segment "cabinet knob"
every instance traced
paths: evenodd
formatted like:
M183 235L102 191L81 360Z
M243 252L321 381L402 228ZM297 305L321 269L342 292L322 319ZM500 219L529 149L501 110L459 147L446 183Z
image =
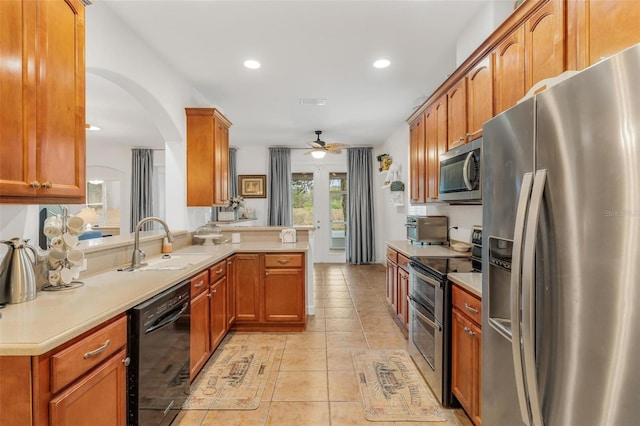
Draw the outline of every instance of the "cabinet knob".
M467 137L471 137L472 136L471 133L467 133L466 135Z
M269 276L269 273L267 272L265 272L265 276Z
M48 189L52 188L52 186L53 186L51 182L47 181L46 183L45 181L42 185L43 188Z
M459 141L464 141L464 137L462 135L459 139Z
M40 189L41 187L41 185L39 181L36 180L30 183L30 187L34 189Z
M126 357L126 358L122 360L122 362L125 366L129 366L130 364L130 357Z
M213 292L211 293L216 294L217 293L217 289L215 289L211 291Z

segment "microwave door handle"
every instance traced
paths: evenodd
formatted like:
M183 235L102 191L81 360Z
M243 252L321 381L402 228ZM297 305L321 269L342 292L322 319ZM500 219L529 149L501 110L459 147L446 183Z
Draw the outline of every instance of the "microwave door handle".
M474 152L472 151L470 152L469 152L464 162L463 169L463 177L465 185L468 190L473 190L473 186L469 178L469 167L474 156Z
M530 426L528 401L525 389L523 361L522 357L521 342L521 332L520 328L521 318L521 277L522 249L525 227L525 219L527 215L527 208L529 201L533 178L533 173L525 173L523 177L520 192L515 221L510 290L511 308L510 306L511 322L511 340L513 361L517 394L522 421L527 425ZM488 288L492 288L489 284Z
M541 407L537 383L534 342L535 338L535 295L536 291L535 274L535 256L540 213L542 208L543 198L546 181L546 169L536 171L531 197L531 200L526 230L522 266L522 335L523 348L524 369L529 397L532 421L533 426L543 426Z

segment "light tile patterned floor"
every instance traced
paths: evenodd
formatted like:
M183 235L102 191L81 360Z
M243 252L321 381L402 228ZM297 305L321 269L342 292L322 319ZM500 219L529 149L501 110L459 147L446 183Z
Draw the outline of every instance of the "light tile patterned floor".
M236 426L350 426L354 425L385 426L415 426L422 425L449 426L453 425L470 426L470 422L461 409L445 411L449 421L432 423L414 422L370 422L365 420L350 350L358 348L383 349L407 348L406 331L397 325L385 300L385 269L383 265L316 264L314 268L316 315L308 317L307 330L302 333L253 333L245 332L229 333L221 345L244 342L258 344L269 343L279 348L259 409L251 411L214 410L208 411L182 411L171 426L203 426L207 425Z

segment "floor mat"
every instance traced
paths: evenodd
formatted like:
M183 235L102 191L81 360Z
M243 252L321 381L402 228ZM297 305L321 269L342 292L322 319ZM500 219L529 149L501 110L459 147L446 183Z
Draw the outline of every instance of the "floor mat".
M258 407L272 367L276 352L273 346L226 345L212 365L206 368L191 386L191 393L181 409L188 410L206 410L217 409L240 410L252 410Z
M363 401L365 418L370 421L446 421L446 416L441 407L424 381L407 352L403 350L353 350L352 355Z

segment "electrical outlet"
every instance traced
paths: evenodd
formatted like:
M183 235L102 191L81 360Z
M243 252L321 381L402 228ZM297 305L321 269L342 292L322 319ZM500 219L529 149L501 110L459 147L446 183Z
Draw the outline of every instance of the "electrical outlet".
M79 267L78 271L81 272L86 271L87 269L87 260L86 257L83 261L82 265Z

